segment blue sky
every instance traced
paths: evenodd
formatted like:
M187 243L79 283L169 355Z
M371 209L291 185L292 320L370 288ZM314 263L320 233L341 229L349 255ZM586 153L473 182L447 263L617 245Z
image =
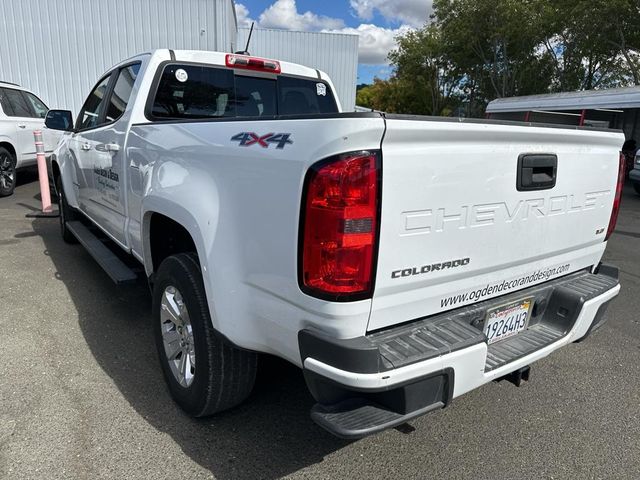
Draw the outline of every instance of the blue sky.
M326 31L359 34L359 56L358 83L371 83L374 77L387 78L392 73L386 58L389 51L395 47L394 38L399 34L424 25L431 12L431 0L239 0L235 0L239 26L248 26L254 20L257 27L313 31Z

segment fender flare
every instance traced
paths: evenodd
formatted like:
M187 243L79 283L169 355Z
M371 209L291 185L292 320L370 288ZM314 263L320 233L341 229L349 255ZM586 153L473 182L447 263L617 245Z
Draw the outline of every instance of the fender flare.
M218 329L219 325L213 307L213 293L210 289L211 281L211 276L206 259L208 254L207 241L197 221L188 209L163 197L155 196L145 196L142 202L142 221L141 230L144 265L146 276L150 277L159 267L153 264L151 250L151 239L149 234L151 218L155 214L163 215L183 227L191 237L196 248L196 252L199 258L206 295L214 328Z
M158 267L153 265L151 259L151 239L148 234L150 227L151 218L153 214L160 214L172 220L184 228L190 235L196 247L199 258L205 251L203 237L195 218L187 209L175 203L166 201L165 199L154 197L144 197L142 204L142 219L143 255L145 259L145 270L148 276L156 271Z

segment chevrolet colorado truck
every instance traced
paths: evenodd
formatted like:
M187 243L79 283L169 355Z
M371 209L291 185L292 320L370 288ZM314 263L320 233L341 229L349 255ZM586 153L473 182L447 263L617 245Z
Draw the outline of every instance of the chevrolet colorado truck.
M118 247L142 264L152 291L152 320L161 367L173 399L193 416L208 416L239 404L252 392L259 353L277 355L300 367L315 401L310 417L334 435L354 439L389 428L448 405L454 398L492 381L506 378L517 384L528 379L529 365L562 347L585 338L604 322L607 305L620 292L617 269L600 262L616 222L624 173L619 149L624 137L617 131L477 120L391 115L378 112L342 113L331 80L321 71L293 64L237 54L162 50L128 59L102 76L51 157L60 203L63 239L82 243L117 283L136 279ZM48 127L64 129L72 113L52 110L47 117Z

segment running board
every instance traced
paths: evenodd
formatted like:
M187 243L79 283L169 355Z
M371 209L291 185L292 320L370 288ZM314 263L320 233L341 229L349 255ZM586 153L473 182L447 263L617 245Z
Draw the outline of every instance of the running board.
M373 402L360 399L345 400L337 405L327 406L316 404L311 411L311 417L313 421L326 430L339 437L350 440L359 439L369 435L374 434L389 428L393 428L434 410L444 408L445 404L440 401L406 414L397 413Z
M68 229L115 283L119 285L122 284L132 283L136 281L137 275L120 259L97 237L83 224L78 221L70 221L65 223Z

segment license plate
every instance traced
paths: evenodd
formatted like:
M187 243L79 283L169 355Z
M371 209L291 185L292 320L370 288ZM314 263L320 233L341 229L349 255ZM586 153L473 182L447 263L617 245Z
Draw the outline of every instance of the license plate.
M527 298L498 307L488 311L485 323L484 332L487 338L487 343L491 344L513 336L524 330L527 326L533 298Z

